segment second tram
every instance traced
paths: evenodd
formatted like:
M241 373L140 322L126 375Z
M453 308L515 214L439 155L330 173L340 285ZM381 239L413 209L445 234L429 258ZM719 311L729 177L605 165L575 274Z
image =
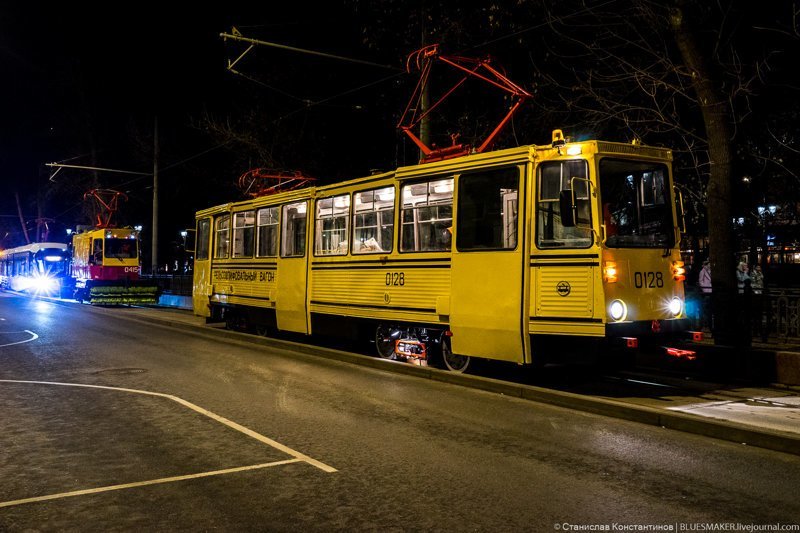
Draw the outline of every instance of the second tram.
M72 280L69 276L69 268L70 254L67 244L51 242L30 244L5 250L0 250L0 288L37 295L64 297L72 297Z
M158 303L158 288L154 281L140 279L141 265L140 266L138 232L130 228L102 228L73 234L73 253L71 269L75 282L75 291L74 296L77 300L99 305L138 304L145 305Z

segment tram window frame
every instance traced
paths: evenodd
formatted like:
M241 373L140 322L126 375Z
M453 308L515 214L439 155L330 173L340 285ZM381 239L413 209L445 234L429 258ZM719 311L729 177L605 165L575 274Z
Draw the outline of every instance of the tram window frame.
M317 199L315 203L315 235L314 256L336 256L347 255L349 247L350 213L351 202L350 193ZM344 227L339 226L343 220Z
M537 200L535 205L536 247L540 249L584 249L592 247L595 242L591 228L593 223L591 197L589 189L589 169L588 162L582 158L569 160L544 162L538 165L536 176L536 192ZM578 206L577 220L581 226L565 226L560 223L559 199L560 191L570 189L573 183L582 189L575 191L575 200ZM547 170L558 168L558 174L552 173L548 175ZM573 182L572 178L579 178Z
M230 238L230 227L231 217L229 213L216 218L214 225L214 259L223 259L229 257L231 245Z
M360 254L392 253L394 246L394 222L396 194L396 188L392 185L384 187L357 192L353 194L352 212L353 226L351 254Z
M518 245L519 206L521 167L515 166L461 175L458 179L458 194L456 230L456 247L458 251L514 251Z
M233 225L232 258L252 258L254 254L255 224L255 210L248 210L233 213Z
M277 257L278 253L278 246L280 230L280 206L272 206L258 209L256 213L256 257ZM262 213L266 219L265 223L262 223ZM262 246L265 242L267 246Z
M197 221L197 233L195 259L198 260L208 260L210 252L211 222L211 218L204 218Z
M308 216L308 201L304 201L287 204L282 206L281 213L281 258L296 258L305 257L307 236ZM290 216L289 209L295 209L295 213L302 214L302 217L298 216ZM289 223L300 220L303 223L289 227Z
M89 264L98 265L103 265L103 243L104 239L94 238L92 241L92 249L91 253L89 257Z
M450 252L452 247L453 205L455 176L440 177L404 184L401 189L400 237L399 246L401 253L421 253ZM421 226L428 226L427 236L420 232ZM432 239L434 244L430 245Z

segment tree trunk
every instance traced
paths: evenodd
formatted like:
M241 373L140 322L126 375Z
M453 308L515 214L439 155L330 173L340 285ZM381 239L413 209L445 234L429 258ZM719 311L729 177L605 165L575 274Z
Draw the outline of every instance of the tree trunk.
M670 20L673 32L683 60L692 77L692 87L701 109L708 142L710 172L707 190L707 212L712 282L712 300L713 332L716 344L740 344L747 341L748 335L743 335L742 325L737 323L737 310L736 301L738 294L735 271L735 253L732 226L731 204L732 196L730 113L724 95L716 90L712 72L705 63L694 36L684 16L683 1L678 0L672 9Z

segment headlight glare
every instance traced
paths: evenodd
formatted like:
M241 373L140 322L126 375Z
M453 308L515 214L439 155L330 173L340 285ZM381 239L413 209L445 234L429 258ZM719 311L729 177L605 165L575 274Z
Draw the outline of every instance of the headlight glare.
M609 309L609 314L612 319L617 322L625 319L627 314L627 307L625 303L621 300L615 300L610 303Z
M672 315L676 317L680 315L683 309L683 303L679 297L673 297L669 304L669 310Z

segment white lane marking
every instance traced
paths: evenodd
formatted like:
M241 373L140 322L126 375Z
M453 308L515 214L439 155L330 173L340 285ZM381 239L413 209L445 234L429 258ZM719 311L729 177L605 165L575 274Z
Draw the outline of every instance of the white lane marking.
M29 333L32 337L26 340L9 343L0 345L0 348L15 345L21 344L33 341L39 338L37 334L29 330L23 330L22 332ZM22 333L20 332L13 331L11 332L2 332L5 333Z
M83 384L37 381L12 380L0 379L0 382L10 383L52 385L59 386L89 388L118 391L127 392L158 397L167 398L221 423L231 428L296 458L329 473L337 472L336 469L264 436L256 432L176 396L162 393L117 387Z
M241 472L278 466L293 463L300 462L299 458L241 467L199 473L130 483L61 493L2 502L0 502L0 508L64 498L140 487L151 485L175 482L207 477Z

